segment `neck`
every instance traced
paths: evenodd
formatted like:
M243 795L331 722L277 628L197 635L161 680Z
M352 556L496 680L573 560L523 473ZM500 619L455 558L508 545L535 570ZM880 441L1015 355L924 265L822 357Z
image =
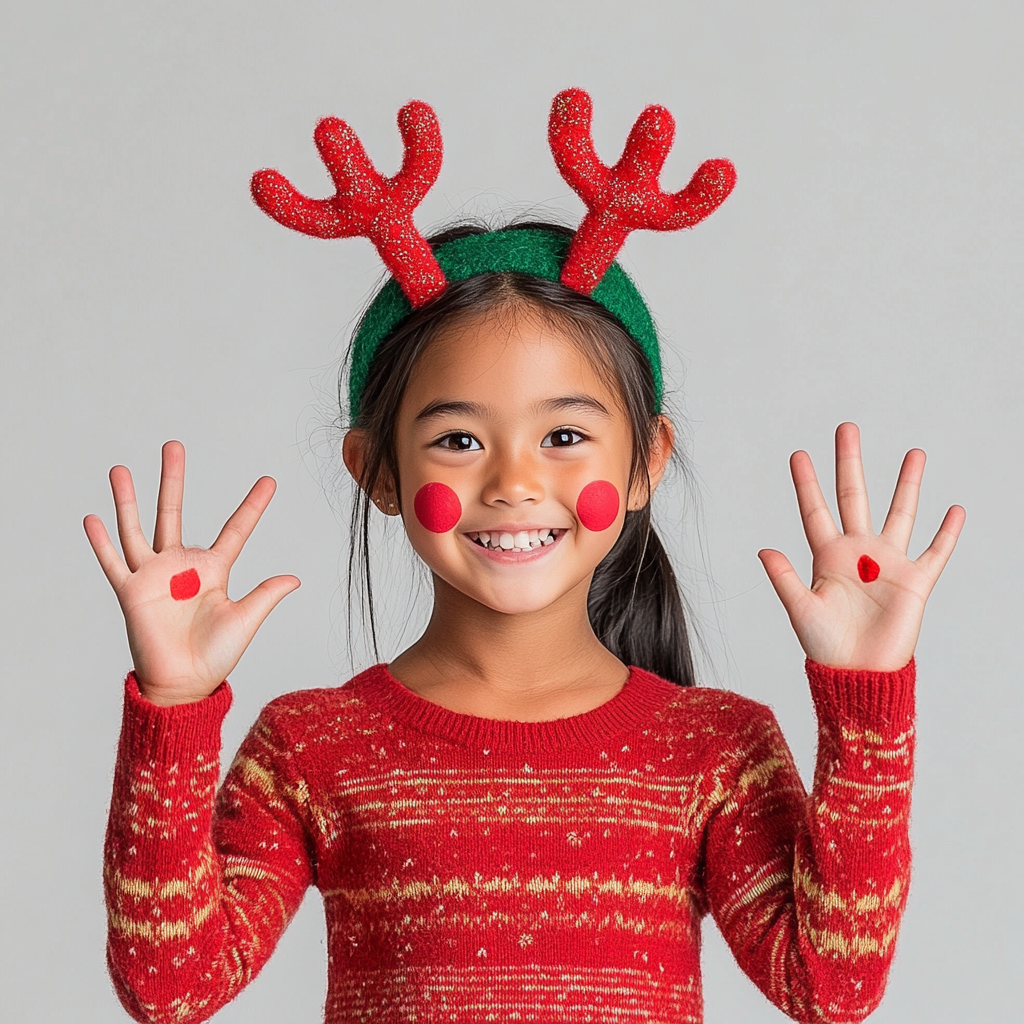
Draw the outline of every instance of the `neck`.
M591 626L585 609L590 577L543 611L509 615L483 606L435 576L433 612L429 623L421 638L388 666L393 675L416 693L456 711L491 718L514 718L524 721L562 717L590 710L615 694L629 676L626 667L600 643Z

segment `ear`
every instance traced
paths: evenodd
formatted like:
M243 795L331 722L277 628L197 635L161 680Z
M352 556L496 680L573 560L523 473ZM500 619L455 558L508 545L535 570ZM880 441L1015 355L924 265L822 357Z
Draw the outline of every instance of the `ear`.
M341 446L341 453L347 469L358 485L365 491L363 483L365 478L367 455L369 440L365 430L358 428L353 428L346 433ZM383 482L379 481L374 493L369 497L385 515L400 515L400 509L397 502L396 489L389 478Z
M670 419L664 415L658 415L655 435L651 445L647 466L650 488L649 493L642 480L638 481L631 492L627 508L632 512L645 507L664 475L674 449L674 428Z

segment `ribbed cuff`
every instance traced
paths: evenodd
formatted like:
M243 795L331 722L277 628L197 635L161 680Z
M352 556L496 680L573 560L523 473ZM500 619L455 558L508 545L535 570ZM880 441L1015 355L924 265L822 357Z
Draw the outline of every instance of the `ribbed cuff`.
M119 756L136 760L168 764L191 759L201 754L216 758L220 754L222 722L232 702L231 689L226 679L204 700L164 707L148 701L141 695L134 672L130 672L125 680L124 703Z
M904 726L912 723L915 711L915 690L916 666L913 657L904 668L891 672L844 669L822 665L807 658L805 665L813 700L819 717L867 726Z

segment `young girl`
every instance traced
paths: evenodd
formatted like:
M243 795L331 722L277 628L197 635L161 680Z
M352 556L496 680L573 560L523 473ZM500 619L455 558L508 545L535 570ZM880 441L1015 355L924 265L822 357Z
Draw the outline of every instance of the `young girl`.
M926 599L955 544L965 513L954 505L928 549L914 562L907 557L925 454L907 453L881 534L872 533L856 426L843 423L836 433L837 530L805 452L790 463L814 570L808 590L780 551L759 554L802 644L820 732L813 792L807 796L771 711L737 694L695 686L686 626L673 572L651 524L650 501L673 451L673 426L661 411L660 361L648 310L613 258L630 227L688 227L716 208L732 186L731 165L709 161L676 197L660 194L656 178L672 137L667 111L645 110L615 168L599 165L589 138L590 100L576 90L555 98L550 135L559 167L590 208L577 234L536 223L489 233L463 229L426 243L412 228L411 211L438 172L441 144L430 108L413 103L400 114L407 158L395 179L377 177L345 123L322 121L315 138L339 189L332 200L309 201L271 171L254 178L256 201L280 221L314 234L371 236L394 274L362 319L351 350L345 463L362 490L353 521L353 558L368 556L370 506L402 519L411 545L433 574L434 606L427 630L407 651L337 687L290 692L263 709L216 794L222 720L232 700L226 678L272 607L300 583L291 575L269 579L237 603L227 597L228 572L271 499L274 481L259 480L208 551L180 545L184 449L165 444L153 546L142 535L129 470L110 472L123 560L95 516L86 518L87 535L124 611L132 655L105 854L110 972L125 1008L137 1021L203 1022L259 972L311 884L324 896L329 958L326 1022L699 1022L702 1018L699 948L701 918L711 913L742 967L772 1002L797 1021L862 1020L881 998L907 893L910 858L907 832L913 748L913 654Z

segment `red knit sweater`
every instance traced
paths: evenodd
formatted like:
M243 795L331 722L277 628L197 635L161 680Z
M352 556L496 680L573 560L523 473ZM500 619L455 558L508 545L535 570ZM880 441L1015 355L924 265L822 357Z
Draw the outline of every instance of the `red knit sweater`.
M636 668L619 694L592 712L551 722L517 723L456 714L418 697L377 665L339 688L298 691L271 701L249 733L215 797L222 720L232 699L226 682L204 701L162 709L143 699L129 675L105 855L110 971L123 1005L136 1020L187 1023L206 1020L258 973L311 883L322 892L327 922L330 979L324 1018L329 1024L492 1021L680 1024L703 1019L699 957L701 918L710 911L742 967L769 999L797 1021L848 1021L863 1019L881 997L907 892L910 862L907 830L913 750L913 663L896 673L849 672L807 663L820 732L814 789L808 797L770 710L730 691L678 687Z

